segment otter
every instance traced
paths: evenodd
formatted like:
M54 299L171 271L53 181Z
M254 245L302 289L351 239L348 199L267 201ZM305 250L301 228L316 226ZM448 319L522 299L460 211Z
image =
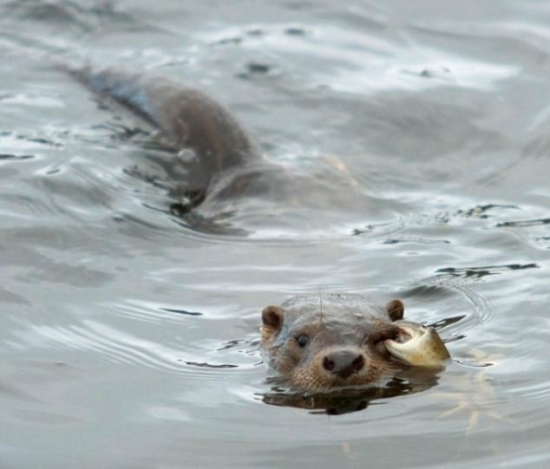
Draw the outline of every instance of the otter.
M268 365L276 371L294 388L319 391L343 387L370 384L382 379L401 365L432 366L441 364L448 356L444 345L434 342L439 338L434 331L417 340L422 329L418 324L408 322L400 328L404 310L403 302L395 299L383 307L358 294L329 294L321 297L313 295L296 296L279 306L267 306L262 313L262 344ZM189 210L206 209L206 213L216 216L241 198L265 196L283 198L294 192L310 193L315 200L316 193L304 188L300 180L293 185L285 168L267 160L234 116L223 106L202 92L166 78L127 73L110 69L95 71L88 66L69 70L72 75L96 92L125 106L160 130L166 139L166 145L180 151L178 161L183 170L182 177ZM336 176L341 179L349 177L337 166ZM322 185L321 207L326 193Z
M434 330L425 328L409 321L403 321L404 306L401 300L392 300L385 306L380 306L359 294L329 294L321 296L313 295L299 295L288 300L280 306L267 306L262 313L261 340L266 362L293 388L309 391L323 391L337 388L372 384L388 378L404 364L428 367L442 366L449 357L447 350Z

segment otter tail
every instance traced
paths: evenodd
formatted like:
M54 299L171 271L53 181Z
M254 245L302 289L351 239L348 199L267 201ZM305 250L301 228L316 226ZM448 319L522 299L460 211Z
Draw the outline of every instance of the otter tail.
M176 81L157 76L143 75L110 69L96 71L90 67L68 70L71 74L95 92L113 99L131 110L161 130L178 149L188 148L194 151L206 171L211 174L236 165L241 165L260 156L260 150L246 132L238 121L225 107L202 92L184 85Z

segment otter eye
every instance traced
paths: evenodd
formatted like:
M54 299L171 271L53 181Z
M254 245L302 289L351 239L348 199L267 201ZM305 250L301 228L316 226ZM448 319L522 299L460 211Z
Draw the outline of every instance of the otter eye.
M308 345L309 341L309 337L305 334L300 334L296 339L296 341L299 347L303 348Z

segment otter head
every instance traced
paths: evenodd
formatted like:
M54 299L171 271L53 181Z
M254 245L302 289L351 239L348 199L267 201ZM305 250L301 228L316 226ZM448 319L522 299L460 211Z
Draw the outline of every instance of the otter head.
M399 300L394 300L384 307L374 305L360 295L330 295L324 297L321 305L319 297L305 296L294 297L280 306L267 306L262 313L262 344L268 364L281 375L294 388L313 391L330 390L338 387L364 385L378 381L397 367L383 343L389 339L396 339L402 331L392 322L402 319L404 310L403 303Z

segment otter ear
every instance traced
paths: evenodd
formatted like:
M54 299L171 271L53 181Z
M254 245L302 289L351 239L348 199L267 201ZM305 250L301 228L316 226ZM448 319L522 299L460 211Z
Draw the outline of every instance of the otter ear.
M280 331L282 327L284 319L284 312L280 307L276 306L268 306L262 310L262 335L265 339L272 336Z
M402 301L398 299L395 299L386 304L386 309L391 320L394 321L401 320L404 315L404 305Z

